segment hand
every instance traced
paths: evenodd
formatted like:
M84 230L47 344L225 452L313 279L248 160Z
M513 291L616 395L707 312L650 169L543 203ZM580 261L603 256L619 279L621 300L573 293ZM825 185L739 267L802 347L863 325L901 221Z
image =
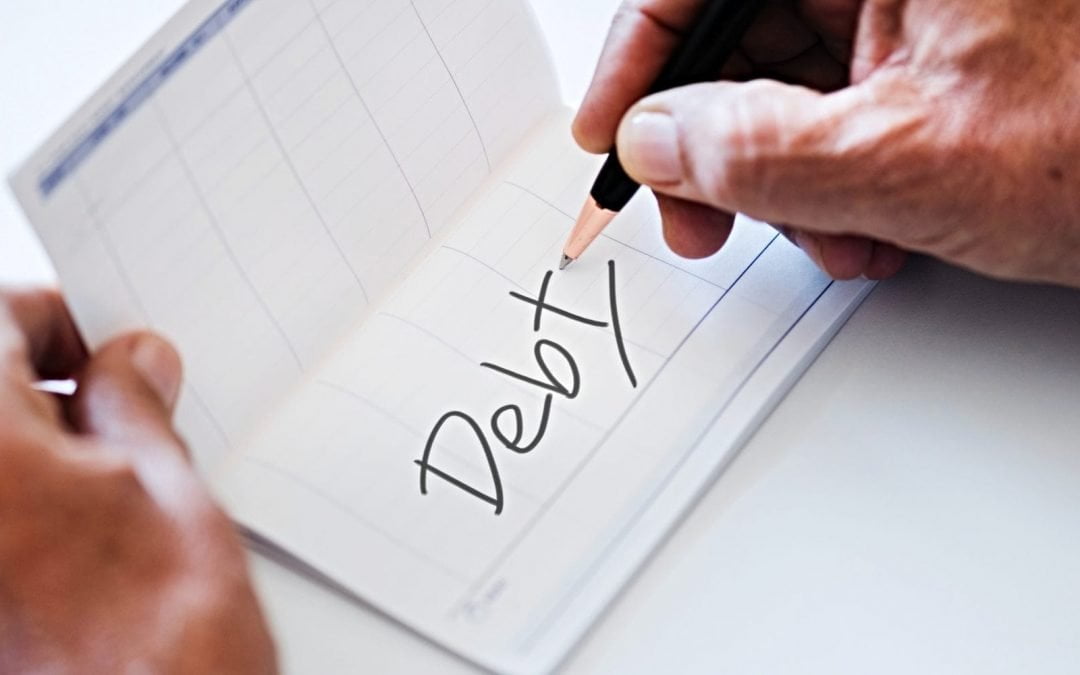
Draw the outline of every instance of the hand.
M243 549L229 521L213 503L188 462L184 445L171 428L171 414L180 386L180 360L168 344L147 333L119 338L88 357L58 295L40 292L0 295L0 673L274 673L276 656L250 583ZM78 394L64 402L31 388L36 378L77 377Z
M730 79L774 78L701 84L640 99L702 0L639 0L625 4L617 17L594 80L573 128L579 143L589 151L607 151L615 140L627 171L659 194L667 241L679 253L705 256L723 245L733 211L793 228L802 247L832 275L882 277L895 273L903 263L902 250L924 252L996 277L1080 285L1080 2L1066 0L772 0L723 74Z

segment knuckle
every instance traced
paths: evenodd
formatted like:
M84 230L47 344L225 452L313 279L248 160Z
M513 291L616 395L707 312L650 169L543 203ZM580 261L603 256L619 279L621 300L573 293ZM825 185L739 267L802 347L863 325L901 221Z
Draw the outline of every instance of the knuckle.
M57 478L76 482L77 486L72 489L71 497L72 501L88 503L102 513L120 517L145 500L147 493L136 462L130 457L109 447L102 447L98 441L80 437L71 439L65 447L59 448L53 453L59 460L54 467Z
M756 194L767 200L777 188L775 170L780 161L789 162L811 147L817 131L804 129L790 123L792 116L784 97L774 97L774 84L762 81L744 84L739 95L731 99L721 115L713 118L709 124L715 148L707 159L707 166L700 166L694 174L706 176L701 188L710 199L719 204L738 204L750 194Z
M612 22L612 34L616 34L616 28L621 32L622 28L645 22L665 33L678 34L678 28L665 19L664 12L657 12L656 3L649 0L623 0L616 9Z
M630 19L639 19L645 13L642 7L642 0L622 0L619 4L615 12L612 23L617 24L623 23Z
M112 495L118 503L129 503L134 499L142 499L146 493L137 466L128 458L116 458L103 464L98 474L102 486L106 494Z
M622 28L641 18L641 11L639 7L639 2L632 0L623 0L616 9L611 22L612 32Z

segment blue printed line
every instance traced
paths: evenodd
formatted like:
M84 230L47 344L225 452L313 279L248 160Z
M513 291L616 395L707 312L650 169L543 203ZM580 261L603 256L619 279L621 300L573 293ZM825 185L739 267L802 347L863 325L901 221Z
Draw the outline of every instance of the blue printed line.
M47 197L87 159L107 137L111 134L158 90L184 63L188 61L212 38L222 31L252 0L227 0L174 50L165 56L163 60L136 85L126 97L122 100L91 130L78 140L75 146L46 171L39 180L38 187L43 197Z

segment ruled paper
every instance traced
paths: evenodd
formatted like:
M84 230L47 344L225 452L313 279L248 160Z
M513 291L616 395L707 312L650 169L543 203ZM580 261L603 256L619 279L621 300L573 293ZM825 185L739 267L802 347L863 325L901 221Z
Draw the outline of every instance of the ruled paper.
M489 667L516 672L542 672L557 662L614 591L606 582L627 577L644 555L611 557L614 545L649 548L693 498L763 412L866 289L865 283L835 286L773 229L741 218L729 245L709 261L683 261L664 248L654 201L643 192L584 257L563 273L554 273L562 244L598 163L575 149L566 132L570 117L557 114L485 186L449 232L398 288L279 409L279 414L214 477L232 512L244 523L371 603ZM518 407L522 422L516 427L510 411L499 422L507 437L520 427L522 446L540 434L537 445L522 453L499 441L492 416L510 404ZM545 422L546 382L571 382L571 358L580 376L580 393L554 396ZM568 358L544 347L553 380L540 368L534 351L540 339L563 347ZM622 362L610 310L612 278L627 360ZM544 309L537 329L535 304L547 278L546 304L603 327ZM664 489L686 467L696 468L692 481L676 490ZM433 437L437 422L450 411L475 421L475 430L459 415ZM437 473L428 472L424 490L417 461L427 456ZM702 447L698 440L719 428L728 436ZM572 607L578 596L602 588L587 606ZM482 364L499 366L534 380L528 383ZM673 510L664 524L641 516Z
M378 300L529 130L556 107L556 85L530 14L520 0L220 0L197 0L190 3L14 177L16 191L49 252L74 311L92 345L122 329L148 327L168 335L189 359L178 421L203 465L242 441L281 393L288 390Z
M559 250L600 162L573 146L542 43L521 0L193 0L19 171L12 184L51 256L77 320L92 347L123 330L148 326L175 341L186 360L186 383L176 423L232 517L278 557L330 581L419 632L490 669L519 673L547 672L555 667L871 288L868 283L833 284L770 227L742 219L722 252L706 261L684 261L666 250L653 198L643 191L575 266L556 274Z

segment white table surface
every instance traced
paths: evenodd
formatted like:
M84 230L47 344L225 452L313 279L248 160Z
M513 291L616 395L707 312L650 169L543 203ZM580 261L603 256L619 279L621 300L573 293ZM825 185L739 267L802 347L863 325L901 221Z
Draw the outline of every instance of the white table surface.
M1074 673L1080 671L1080 292L995 283L928 261L917 261L899 278L878 288L704 499L566 664L566 672L851 673ZM181 0L117 0L105 4L70 0L0 0L0 168L10 170L178 6ZM256 577L289 673L473 673L471 668L385 619L261 558L254 559ZM533 0L553 46L568 101L580 96L615 0ZM0 196L0 282L39 282L52 278L47 263L6 188Z

